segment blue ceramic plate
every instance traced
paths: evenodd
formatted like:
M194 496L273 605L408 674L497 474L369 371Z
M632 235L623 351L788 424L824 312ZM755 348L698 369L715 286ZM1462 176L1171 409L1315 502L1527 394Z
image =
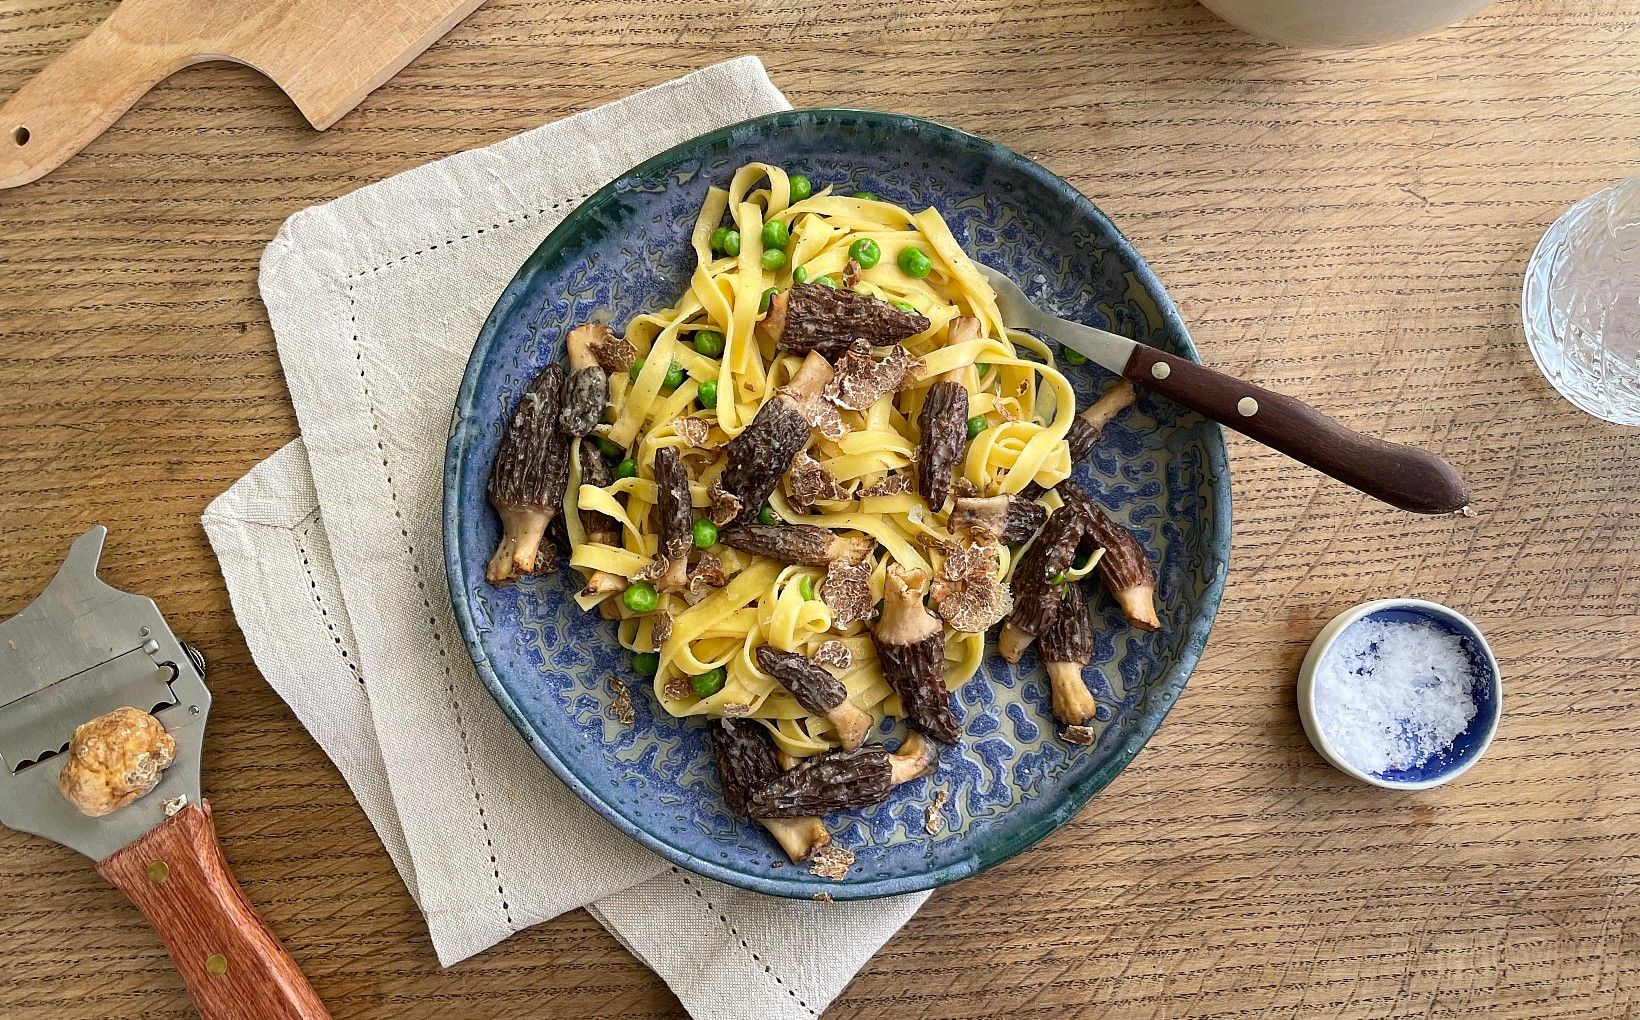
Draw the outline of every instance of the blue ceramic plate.
M497 303L474 347L455 409L445 477L445 554L457 617L479 673L529 744L568 785L617 827L683 868L738 886L783 896L863 898L927 889L961 879L1023 851L1065 822L1133 759L1180 693L1205 644L1222 591L1229 550L1230 492L1225 449L1218 426L1148 395L1112 425L1080 476L1114 516L1135 532L1158 566L1160 634L1133 631L1105 595L1093 595L1099 625L1089 678L1102 707L1093 746L1068 745L1055 733L1045 675L1033 655L1013 669L996 656L956 695L966 740L945 754L938 774L906 785L876 809L829 817L834 843L857 854L848 876L836 882L789 863L762 829L725 809L699 721L676 720L662 713L616 643L613 625L574 606L575 578L567 571L496 590L482 576L500 529L484 493L505 418L530 379L559 353L568 328L596 317L620 327L635 314L673 303L694 267L687 239L707 189L750 160L778 164L847 193L866 189L910 209L937 206L972 256L1009 274L1053 311L1195 358L1186 330L1160 284L1128 242L1092 204L1062 179L1001 146L941 125L904 116L852 111L793 111L752 120L689 141L644 163L600 190L565 219L520 269ZM636 721L624 726L609 716L612 673L633 689ZM1091 367L1072 370L1083 406L1110 380ZM941 832L928 834L924 812L937 788L948 792Z

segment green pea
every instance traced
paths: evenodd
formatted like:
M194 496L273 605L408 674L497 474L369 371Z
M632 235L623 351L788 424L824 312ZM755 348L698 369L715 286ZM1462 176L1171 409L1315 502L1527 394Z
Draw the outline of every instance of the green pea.
M986 418L982 416L976 416L968 419L966 426L966 433L969 440L974 439L988 428L988 422Z
M927 254L915 246L906 246L898 256L897 263L901 271L907 276L914 279L921 279L927 277L932 269L932 263Z
M634 653L631 660L634 671L637 675L644 677L653 677L658 670L659 660L658 654L653 652Z
M691 678L691 686L697 696L704 698L712 696L721 691L725 683L726 677L725 670L720 666Z
M596 436L596 444L601 454L606 457L619 457L624 451L623 447L604 436Z
M708 549L714 546L718 540L718 530L715 524L709 520L704 518L695 519L692 529L693 544L699 549Z
M757 520L762 524L772 526L782 522L780 517L770 504L766 504L758 511Z
M824 276L813 282L831 289L838 289L839 283L830 276Z
M634 477L637 472L637 466L635 460L629 457L622 460L615 466L614 472L615 478L620 479Z
M629 610L636 613L648 613L653 611L658 607L659 597L654 587L647 582L639 581L632 584L623 592L622 599L624 606Z
M1064 351L1064 358L1067 363L1074 366L1078 366L1086 364L1088 360L1084 355L1074 349L1066 348Z
M716 380L705 380L698 386L698 400L702 407L710 409L716 407L718 399L718 385Z
M793 269L792 276L794 283L801 284L810 282L810 270L805 266L800 266Z
M989 372L992 366L987 363L976 363L976 367L977 373L981 376L983 376Z
M815 596L812 580L809 576L803 576L800 581L799 588L801 594L804 600L813 600Z
M741 236L738 231L732 229L727 231L722 248L723 254L732 257L739 255L741 248Z
M725 251L728 236L732 231L727 227L720 227L713 230L709 239L710 249L716 252L721 252Z
M642 357L636 357L629 369L629 378L635 382L646 363L646 359Z
M708 329L697 331L693 336L693 345L697 352L708 357L720 357L725 349L725 338L722 332L715 330Z
M683 368L674 361L668 368L663 380L663 385L668 389L675 389L683 383L685 374Z
M776 271L784 267L787 262L787 255L782 249L772 248L763 252L760 262L765 270Z
M803 201L811 197L813 191L812 183L806 175L791 175L788 180L791 202Z
M760 299L758 312L763 315L768 312L771 306L772 301L779 293L778 288L770 287L763 292Z
M877 265L881 257L881 248L875 240L868 238L859 238L852 243L849 248L849 255L863 269L869 269Z
M890 304L899 310L908 314L917 314L916 308L909 303L902 300L891 300Z
M761 237L765 249L784 249L790 241L789 229L785 223L777 220L771 220L763 225Z
M856 199L868 201L881 201L881 198L875 193L868 191L857 192L854 196Z

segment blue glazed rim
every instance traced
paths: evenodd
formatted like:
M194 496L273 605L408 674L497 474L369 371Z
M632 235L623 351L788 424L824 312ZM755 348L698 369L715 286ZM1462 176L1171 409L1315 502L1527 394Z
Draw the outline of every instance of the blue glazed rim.
M1184 688L1206 646L1222 597L1230 555L1231 497L1227 451L1220 427L1208 421L1205 446L1213 493L1211 554L1213 570L1177 659L1147 691L1132 732L1105 764L1061 789L1058 804L1025 827L950 864L912 875L820 883L799 868L790 879L748 874L687 852L630 821L602 799L546 741L542 740L496 674L480 642L479 631L466 598L467 568L459 553L460 477L465 455L465 424L473 415L481 372L517 299L513 283L559 257L585 226L608 216L625 180L645 175L697 149L729 142L737 133L762 128L801 129L817 125L872 126L917 134L972 151L1012 170L1022 178L1076 206L1109 237L1156 308L1179 356L1200 363L1200 358L1179 313L1157 277L1124 234L1089 199L1063 178L1003 145L944 124L914 116L864 110L829 108L791 110L753 118L703 134L653 156L612 180L571 211L523 263L486 318L469 359L454 408L445 462L443 546L454 614L477 673L526 743L570 789L616 828L669 861L702 876L737 887L782 897L811 899L822 889L836 900L867 899L933 889L972 876L1026 851L1065 824L1129 765L1159 727Z

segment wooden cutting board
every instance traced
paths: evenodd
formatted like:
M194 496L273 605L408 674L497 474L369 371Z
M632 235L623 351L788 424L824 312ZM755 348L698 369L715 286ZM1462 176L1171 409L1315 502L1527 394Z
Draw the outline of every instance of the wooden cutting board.
M125 0L105 22L39 73L0 109L0 189L23 185L55 169L90 142L159 82L183 67L206 61L231 61L251 66L275 81L317 130L326 129L484 1L480 0Z

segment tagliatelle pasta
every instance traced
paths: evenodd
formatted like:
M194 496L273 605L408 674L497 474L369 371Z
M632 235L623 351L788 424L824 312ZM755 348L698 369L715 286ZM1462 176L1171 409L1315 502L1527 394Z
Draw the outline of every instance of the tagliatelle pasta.
M711 188L689 239L697 264L675 305L633 317L624 331L639 360L609 380L610 415L593 434L632 461L605 487L582 482L582 446L571 459L564 517L574 568L639 584L654 579L654 563L667 557L657 460L677 458L688 478L688 502L697 521L709 519L725 466L725 448L798 373L804 355L780 349L767 327L772 305L797 282L831 284L915 311L929 327L900 341L912 365L898 387L859 409L836 407L834 426L813 431L805 453L829 487L818 496L796 493L789 475L770 493L765 518L827 529L871 548L863 563L871 600L882 600L890 566L935 576L967 539L951 532L948 505L934 507L910 485L922 441L918 421L931 386L943 377L966 388L970 421L955 468L957 490L979 496L1019 493L1032 483L1051 490L1071 472L1066 436L1076 413L1073 389L1040 341L1005 329L989 288L938 212L820 191L795 202L784 170L754 162L736 171L727 189ZM587 589L576 597L582 608L614 617L622 646L654 657L654 697L673 716L741 716L762 722L783 752L805 758L839 746L832 722L807 710L758 663L759 647L813 656L830 641L832 671L853 705L879 719L905 712L883 673L866 616L840 625L823 596L829 567L795 564L713 543L715 529L698 524L686 589L662 590L649 611L634 611L617 591ZM945 626L945 683L952 690L976 673L984 654L984 635ZM619 542L591 542L581 522L582 510L613 520ZM994 561L997 581L1009 582L1020 550L999 543ZM958 319L977 320L977 336L948 344ZM768 224L785 244L764 246ZM1078 565L1073 580L1093 569L1092 560Z

